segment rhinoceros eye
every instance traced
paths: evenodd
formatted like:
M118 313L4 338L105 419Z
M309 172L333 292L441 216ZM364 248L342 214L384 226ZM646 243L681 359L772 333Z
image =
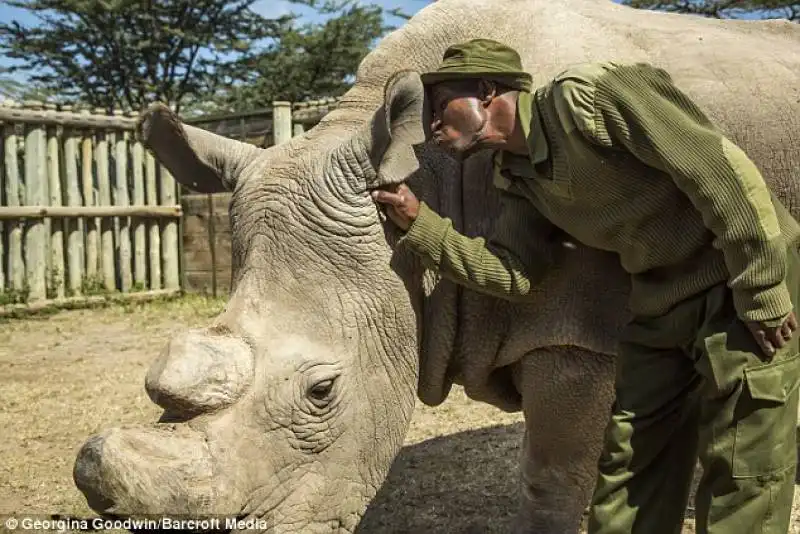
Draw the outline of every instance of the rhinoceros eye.
M309 395L311 399L317 402L324 402L329 400L336 379L328 379L315 383L309 390Z

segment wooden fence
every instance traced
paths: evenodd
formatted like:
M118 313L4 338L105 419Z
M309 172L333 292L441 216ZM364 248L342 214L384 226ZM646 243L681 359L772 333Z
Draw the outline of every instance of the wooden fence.
M314 125L321 117L338 104L338 99L334 98L308 101L294 104L284 101L273 102L271 107L256 109L244 112L212 114L184 119L185 123L202 128L222 136L246 142L263 148L267 148L285 141Z
M35 103L20 105L0 105L0 128L2 132L3 156L0 166L2 180L0 210L0 305L15 304L28 307L44 303L85 299L97 294L170 294L180 290L180 193L173 178L133 137L136 115L84 110L80 111Z
M136 299L175 294L182 290L220 294L230 290L231 266L228 209L230 194L206 195L192 194L178 186L169 173L133 136L136 114L83 110L30 102L0 105L0 139L3 149L0 165L0 315L20 308L33 309L53 305L117 298ZM265 147L281 143L315 125L338 102L335 98L301 103L275 102L271 108L238 114L206 116L185 121L207 130Z

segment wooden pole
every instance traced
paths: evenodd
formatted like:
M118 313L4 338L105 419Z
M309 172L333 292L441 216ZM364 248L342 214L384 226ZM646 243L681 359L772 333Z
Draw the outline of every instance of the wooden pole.
M82 164L81 166L83 197L84 206L95 206L98 202L94 182L94 167L93 132L89 130L82 130L83 137L81 145ZM92 281L96 281L99 264L99 238L98 234L99 218L85 220L86 234L86 253L85 268L86 278ZM83 110L81 114L88 114L89 110Z
M215 212L214 207L214 202L213 195L207 195L208 202L208 209L209 215L208 219L209 247L211 258L211 265L212 271L211 275L212 289L212 293L213 297L217 298L217 271L216 248Z
M28 125L26 133L25 146L25 193L26 203L30 205L43 205L47 203L47 194L46 143L44 127L39 125ZM33 301L41 300L47 298L46 289L47 243L46 227L43 220L35 220L27 224L24 239L26 283L29 289L28 300ZM30 103L29 107L34 108L41 105L37 103Z
M116 131L112 130L106 130L105 134L108 148L109 166L108 170L109 174L109 186L110 196L109 205L116 205L118 200L117 179L116 156L116 142L117 138ZM108 222L111 228L112 242L112 263L115 275L113 287L109 288L105 286L107 290L119 289L121 285L119 279L121 275L120 265L118 263L120 241L119 237L120 223L119 218L115 216L101 222Z
M129 137L126 132L117 134L115 159L116 167L116 205L121 207L130 205L128 189L128 145ZM119 217L119 256L120 284L122 292L130 292L132 284L130 221L129 217Z
M5 241L6 225L0 222L0 294L5 293L6 291L6 275L7 261ZM4 203L3 198L6 188L6 176L4 171L5 157L0 162L0 205ZM0 139L4 139L4 129L2 123L0 123ZM3 149L5 149L5 142L2 143ZM4 105L1 101L0 105Z
M118 303L141 302L152 300L175 297L180 295L180 290L159 290L125 294L84 296L59 299L44 300L29 304L16 304L0 306L0 317L12 316L40 311L47 309L74 308Z
M179 279L179 287L181 290L187 286L186 279L186 263L183 237L185 234L185 218L182 216L177 219L177 234L176 238L177 244L177 248ZM176 183L176 204L182 207L183 205L183 194L184 190L183 186Z
M161 289L161 257L160 253L161 245L159 220L151 220L149 223L149 254L150 276L150 290L157 290ZM148 152L146 154L146 189L147 205L154 207L158 205L157 172L156 162L154 156Z
M5 225L0 221L0 294L5 293L6 289L6 273L5 275L6 265L5 234ZM3 171L3 164L0 162L0 200L3 192L5 189L5 174ZM1 199L0 203L2 203Z
M291 103L283 101L273 101L273 143L277 145L290 140L292 136L292 122Z
M146 231L144 220L139 217L133 218L134 246L134 283L140 291L146 287L147 270ZM138 206L145 205L144 162L144 149L140 141L136 141L133 145L132 151L133 179L133 204Z
M67 233L67 290L71 296L80 296L84 269L84 254L83 239L84 221L80 219L65 221L64 226ZM78 141L77 132L73 129L67 129L64 134L65 138L64 147L64 166L66 198L66 205L73 208L82 206L81 200L78 169Z
M65 298L65 278L64 243L63 224L61 220L50 220L50 255L49 259L50 271L47 282L51 285L50 289L55 298ZM61 139L57 128L52 126L47 129L47 151L50 206L59 206L63 205L61 181L60 154L59 146ZM50 105L51 110L56 106Z
M116 278L114 256L114 248L113 221L108 218L100 218L101 271L104 288L108 291L116 290ZM107 132L98 132L97 139L96 159L98 187L98 204L105 206L111 206L111 189L109 171L109 157Z
M4 106L0 106L0 122L15 123L21 123L33 125L53 125L100 130L111 129L132 131L135 126L136 119L117 116L108 116L103 109L97 108L94 114L81 113L79 114L68 112L48 110L42 110L40 103L36 109L29 107L22 109Z
M178 241L177 222L173 220L162 222L163 227L162 236L162 253L164 284L164 289L170 290L180 288L180 279L178 251ZM166 204L170 205L174 204L176 196L176 182L167 169L163 165L159 166L161 174L160 175L161 204Z
M15 207L20 205L20 176L18 160L18 138L14 129L14 125L7 124L3 127L4 137L5 189L6 206ZM24 287L24 275L25 265L23 259L23 227L21 221L12 221L7 224L8 247L6 252L7 272L6 288L16 291L22 291Z
M15 207L0 207L0 220L27 219L43 219L50 218L55 219L70 218L103 217L107 218L116 217L178 218L182 217L182 209L181 205L163 206L135 205L121 206L108 205L104 206L50 206L46 205L32 206L27 205Z

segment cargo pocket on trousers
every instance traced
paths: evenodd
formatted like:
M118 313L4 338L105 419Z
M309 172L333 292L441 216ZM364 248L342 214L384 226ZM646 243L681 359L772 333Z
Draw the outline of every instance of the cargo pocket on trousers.
M800 385L800 353L775 362L745 370L744 389L736 410L736 423L732 470L734 477L752 477L770 475L784 470L794 465L796 450L795 432L798 415L798 385Z

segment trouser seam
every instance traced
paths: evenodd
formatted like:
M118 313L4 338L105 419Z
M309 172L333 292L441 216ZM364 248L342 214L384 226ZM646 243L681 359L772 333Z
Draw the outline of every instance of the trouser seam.
M797 463L793 462L792 464L770 472L754 475L732 475L732 479L739 480L757 481L766 485L770 485L781 482L785 473L791 470L796 470Z

